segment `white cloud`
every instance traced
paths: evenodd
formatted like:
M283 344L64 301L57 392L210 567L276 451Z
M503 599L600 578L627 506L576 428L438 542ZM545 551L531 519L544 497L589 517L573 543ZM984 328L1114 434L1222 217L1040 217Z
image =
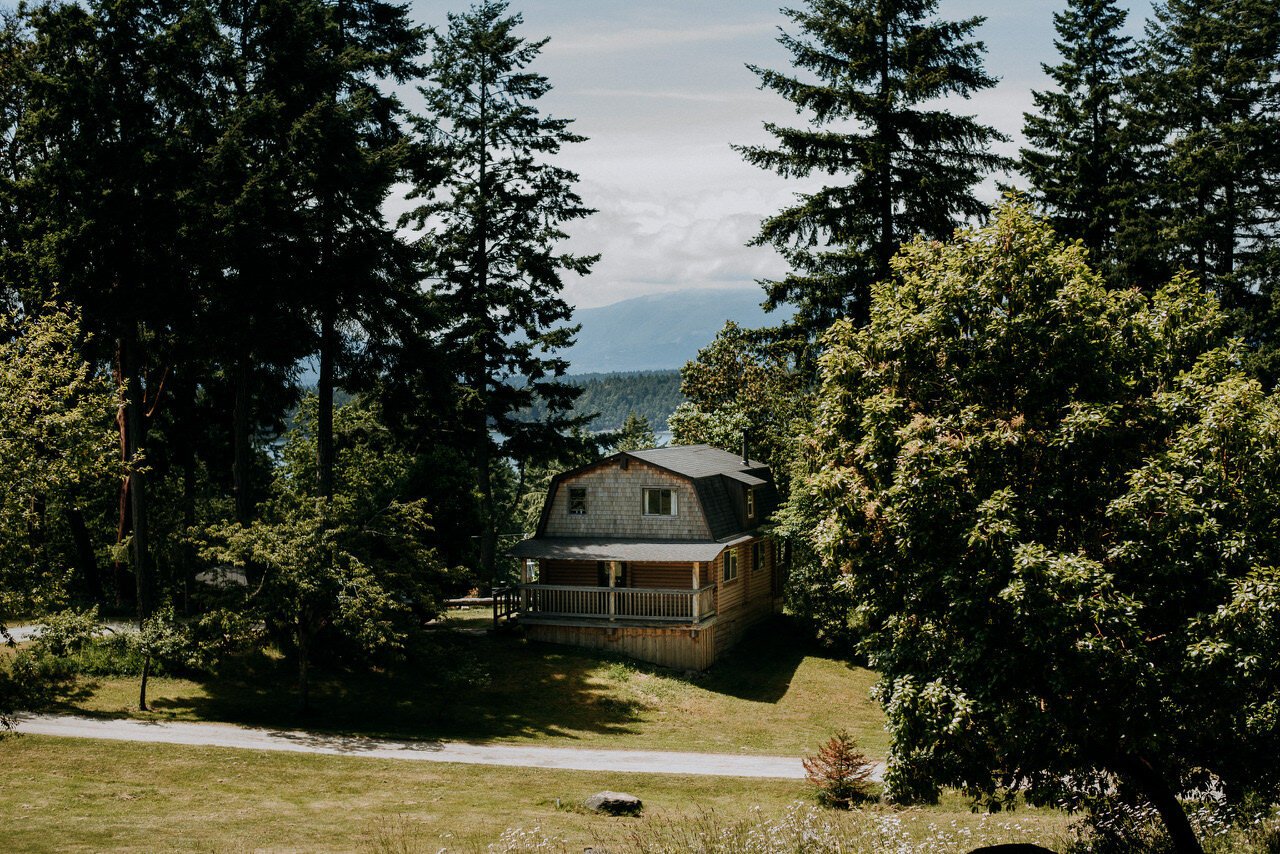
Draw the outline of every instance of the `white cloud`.
M620 26L602 19L600 29L571 31L559 33L549 42L544 51L549 58L564 54L637 52L683 45L734 41L775 33L779 22L775 20L762 20L748 23L714 24L693 27L671 28Z

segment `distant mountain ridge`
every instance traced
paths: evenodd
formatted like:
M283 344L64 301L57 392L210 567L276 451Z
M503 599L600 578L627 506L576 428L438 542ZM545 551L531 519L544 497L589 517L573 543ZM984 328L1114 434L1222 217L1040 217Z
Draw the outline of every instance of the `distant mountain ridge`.
M710 343L728 319L748 327L775 325L790 316L790 312L780 311L767 315L759 306L764 294L755 286L729 289L695 289L636 297L601 307L575 310L573 322L582 324L575 346L563 353L570 361L572 374L664 370L677 369L695 357L698 350Z

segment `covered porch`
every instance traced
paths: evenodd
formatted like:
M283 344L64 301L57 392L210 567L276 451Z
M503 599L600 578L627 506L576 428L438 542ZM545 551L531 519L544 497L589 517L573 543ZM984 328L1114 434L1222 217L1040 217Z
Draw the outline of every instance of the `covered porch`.
M522 559L521 583L494 591L494 617L496 624L516 620L523 624L679 627L700 627L715 619L717 612L716 560L727 544L718 542L605 540L594 538L540 538L523 542L511 554Z

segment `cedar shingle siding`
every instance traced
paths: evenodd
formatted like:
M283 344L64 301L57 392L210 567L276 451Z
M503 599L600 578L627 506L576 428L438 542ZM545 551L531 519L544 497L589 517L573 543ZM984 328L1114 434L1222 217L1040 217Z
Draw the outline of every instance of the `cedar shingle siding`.
M685 479L653 466L632 459L625 470L616 463L603 463L561 481L552 497L544 532L547 537L583 537L680 539L689 540L712 539L690 483ZM643 491L646 487L671 489L676 497L676 516L648 516L643 513ZM568 491L570 486L586 488L586 514L576 515L568 513Z

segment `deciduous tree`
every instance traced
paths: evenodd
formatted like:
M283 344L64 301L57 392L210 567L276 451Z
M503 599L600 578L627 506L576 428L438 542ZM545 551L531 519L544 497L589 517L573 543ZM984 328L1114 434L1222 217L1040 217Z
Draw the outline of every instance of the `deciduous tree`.
M1262 662L1275 645L1271 604L1280 544L1271 520L1280 463L1280 398L1268 396L1240 370L1240 350L1223 339L1224 315L1193 278L1180 277L1146 297L1135 290L1107 290L1078 245L1065 244L1018 203L999 208L991 224L943 244L917 239L894 260L894 277L876 286L870 327L839 323L828 338L805 483L816 537L832 583L852 599L861 648L880 674L879 695L887 710L892 744L886 784L895 798L933 798L939 785L962 785L979 798L999 804L1024 786L1032 800L1061 800L1086 808L1097 798L1137 796L1157 808L1178 852L1201 850L1176 796L1212 783L1232 802L1276 799L1280 776L1265 760L1278 746L1274 704L1280 673Z

